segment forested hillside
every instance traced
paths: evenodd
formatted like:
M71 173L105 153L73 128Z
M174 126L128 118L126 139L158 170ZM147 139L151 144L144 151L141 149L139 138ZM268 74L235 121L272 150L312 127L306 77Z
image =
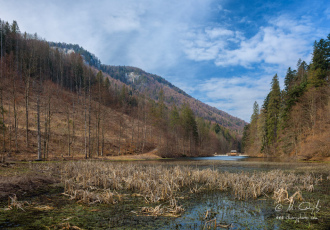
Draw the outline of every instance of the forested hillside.
M81 54L85 61L90 65L101 70L109 75L110 77L120 81L126 85L130 86L133 90L144 94L153 100L158 101L160 91L162 90L164 94L164 102L168 108L173 106L171 105L181 106L185 103L189 104L195 115L203 118L209 121L215 122L235 133L242 135L244 127L247 123L242 120L227 113L205 104L197 100L186 93L163 78L154 74L148 73L136 67L124 66L114 66L101 64L100 60L94 55L77 45L50 42L50 46L62 49L66 52L75 52Z
M182 102L177 105L168 99L168 88L160 87L153 97L146 91L136 89L137 85L130 84L108 74L101 65L97 58L89 53L80 53L81 47L77 46L71 50L64 47L56 47L34 35L20 32L18 25L15 21L11 24L1 21L1 31L0 100L0 112L1 133L0 138L2 158L13 157L27 160L32 158L45 159L69 156L90 158L94 157L129 154L139 154L155 149L162 156L186 156L209 155L215 152L224 153L233 148L240 149L239 135L213 121L203 119L191 109L194 105L190 101ZM138 73L124 72L128 79ZM185 95L177 88L170 85L179 95Z
M288 68L284 83L285 87L282 91L279 85L278 76L274 75L271 85L271 89L264 101L261 109L256 101L253 106L253 113L251 117L251 123L245 127L243 139L244 151L255 155L261 153L275 156L282 155L307 159L330 156L330 107L329 103L330 91L329 85L330 65L330 33L326 40L315 41L312 62L308 65L305 61L299 60L296 69Z

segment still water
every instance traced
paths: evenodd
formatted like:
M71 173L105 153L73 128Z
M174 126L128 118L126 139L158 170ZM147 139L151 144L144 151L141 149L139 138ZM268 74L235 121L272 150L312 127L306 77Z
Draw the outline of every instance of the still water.
M231 229L280 229L281 223L276 220L276 216L274 210L275 205L272 202L265 199L261 200L247 201L240 201L233 199L230 193L211 192L213 193L202 194L193 200L190 206L186 206L186 212L180 217L176 219L167 227L162 228L165 229L209 229L215 229L214 226L217 225L227 226ZM208 215L205 219L206 213Z
M191 158L187 158L190 160L215 160L232 161L236 161L247 160L250 158L247 156L233 156L221 155L217 155L219 156L203 157L199 157Z
M220 155L215 155L217 156L203 157L193 157L181 158L182 160L195 161L195 160L200 161L240 161L259 162L282 162L286 160L284 159L273 157L253 157L245 155L234 156Z
M276 211L277 205L272 198L272 194L266 194L258 199L242 200L235 199L231 191L213 191L195 195L189 199L180 201L180 205L184 207L186 211L179 217L174 219L159 229L225 229L226 226L229 229L308 229L308 226L313 226L313 229L326 229L324 224L318 225L318 219L313 219L309 213L297 211L296 212ZM208 168L235 173L243 172L249 172L268 171L277 169L290 170L298 167L295 163L283 162L277 158L256 158L245 156L214 156L210 157L205 157L187 158L181 159L182 164L186 164L202 169ZM315 190L311 198L307 198L313 200L321 194ZM174 164L180 160L175 160ZM220 224L223 228L219 228Z

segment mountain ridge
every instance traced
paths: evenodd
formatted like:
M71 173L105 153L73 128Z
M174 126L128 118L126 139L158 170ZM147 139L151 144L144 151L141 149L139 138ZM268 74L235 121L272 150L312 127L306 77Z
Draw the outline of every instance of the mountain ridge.
M244 126L248 123L241 119L231 115L226 112L211 106L194 98L181 89L171 83L162 77L155 74L149 73L137 67L127 66L118 66L102 64L100 60L96 56L77 44L73 44L49 42L51 47L61 49L67 53L72 51L81 55L86 63L107 74L111 78L118 80L128 86L132 88L135 93L143 93L157 102L160 91L163 90L165 98L165 103L169 108L174 104L180 106L185 103L189 103L192 109L197 116L202 117L208 121L215 122L222 126L231 130L240 135L243 133Z

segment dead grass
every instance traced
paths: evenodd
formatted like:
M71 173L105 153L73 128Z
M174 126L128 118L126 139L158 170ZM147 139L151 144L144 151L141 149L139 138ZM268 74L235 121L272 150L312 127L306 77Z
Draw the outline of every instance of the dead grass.
M9 196L8 199L8 208L3 209L5 210L20 209L20 210L25 211L23 207L27 205L31 205L26 201L18 201L16 194L12 195L14 196Z
M267 172L255 172L251 173L245 172L237 173L221 172L215 169L200 169L187 166L172 166L159 164L155 165L137 164L118 162L78 161L59 164L38 164L38 170L52 174L59 174L64 185L64 194L73 199L83 203L89 204L100 203L112 204L120 202L128 196L139 196L143 197L146 203L150 204L159 202L163 202L155 207L146 207L142 208L139 214L152 215L180 215L184 210L177 202L179 197L186 196L190 193L200 193L206 191L231 191L234 197L239 200L256 199L262 196L271 197L277 202L292 202L297 199L303 199L301 195L301 191L313 192L314 186L323 178L314 176L314 174L297 174L280 170L274 170ZM289 196L289 191L297 191L291 196Z
M54 178L47 176L36 175L30 174L31 175L18 176L14 176L8 177L0 176L0 199L4 199L10 196L16 197L16 195L20 194L33 193L46 186L57 182Z
M103 158L105 159L117 161L134 160L154 160L163 159L159 156L155 154L157 154L157 150L153 150L153 151L147 153L134 155L130 155L112 156L108 156Z

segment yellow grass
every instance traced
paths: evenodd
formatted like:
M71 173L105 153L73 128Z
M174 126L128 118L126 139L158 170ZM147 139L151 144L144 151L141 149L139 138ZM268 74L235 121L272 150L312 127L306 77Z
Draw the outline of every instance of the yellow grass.
M155 215L167 213L180 214L184 209L177 204L178 197L185 196L189 193L199 193L205 191L231 191L234 197L239 200L256 199L263 196L273 195L275 202L291 202L295 199L302 199L301 190L312 192L314 187L323 178L314 176L313 174L298 174L285 172L281 170L274 170L267 172L245 172L237 173L221 172L215 169L200 169L187 166L172 166L159 164L155 165L138 164L118 162L79 161L59 164L40 164L37 166L45 172L47 171L53 174L59 173L65 186L64 193L72 199L88 204L95 203L102 203L113 204L119 202L127 196L139 196L143 197L146 203L154 203L160 201L170 203L170 205L165 207L161 206L154 208L145 208L140 212ZM292 196L288 195L290 190L297 190Z

